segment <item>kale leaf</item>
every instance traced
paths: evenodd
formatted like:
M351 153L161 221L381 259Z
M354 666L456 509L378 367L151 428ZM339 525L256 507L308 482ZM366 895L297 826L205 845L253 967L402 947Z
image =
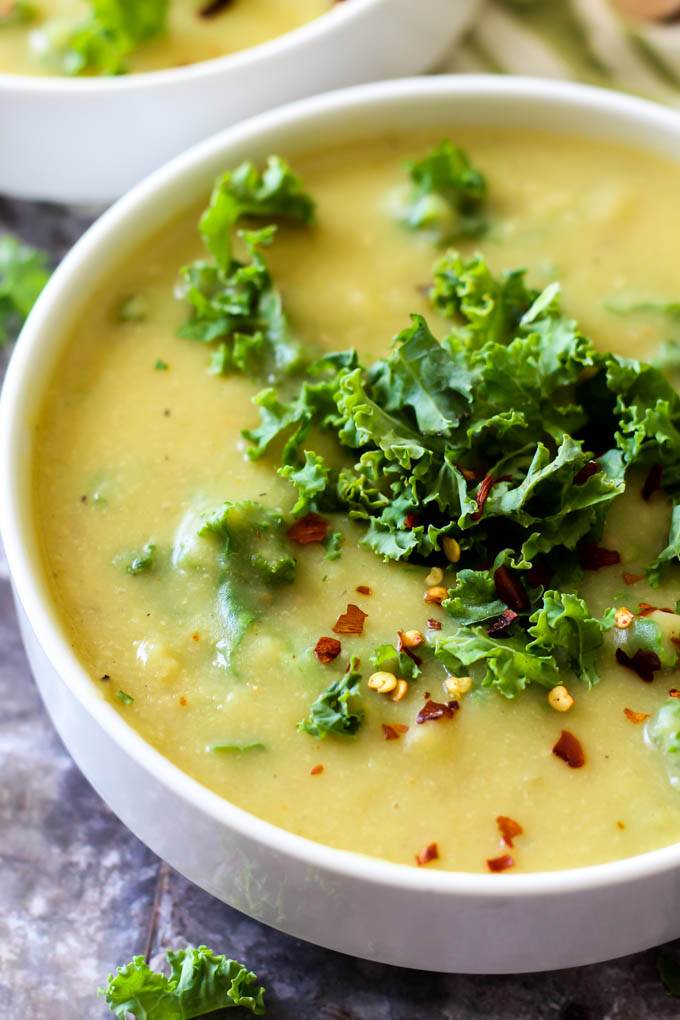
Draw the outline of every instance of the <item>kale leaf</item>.
M141 44L161 34L165 29L169 0L87 0L91 9L88 17L75 23L54 18L37 31L39 54L49 67L65 75L77 75L83 73L106 75L118 75L126 72L125 59Z
M540 556L570 561L574 580L579 570L575 553L583 542L598 540L608 508L625 489L628 468L659 463L664 468L663 487L670 496L680 495L680 399L657 368L600 352L560 310L558 286L551 285L538 295L525 287L521 272L493 278L479 255L465 262L453 252L437 263L433 299L456 320L450 334L439 343L420 315L400 334L390 355L365 370L350 351L345 360L327 359L314 368L318 381L304 382L289 401L272 388L259 395L261 426L243 433L255 444L250 456L261 456L276 436L284 434L283 471L299 489L296 514L314 508L345 510L368 525L362 542L387 559L440 556L443 535L455 536L463 552L461 571L492 560L505 547L529 567ZM317 452L303 449L312 424L334 433L341 447L357 458L335 470ZM672 560L674 531L661 563Z
M154 563L154 556L156 548L155 543L147 542L139 553L137 553L127 565L126 569L128 573L135 575L151 570Z
M530 618L531 625L527 630L534 640L526 647L537 654L552 654L559 666L573 671L580 680L590 687L599 682L600 678L595 667L596 655L603 643L604 635L614 624L614 610L609 610L601 620L591 615L585 602L574 594L551 590L544 593L542 607L536 610Z
M464 236L478 236L486 227L486 222L481 212L486 195L486 181L482 174L471 165L464 151L449 140L444 140L421 160L408 163L407 167L413 187L401 216L403 222L412 229L429 230L440 243L447 243Z
M301 181L285 161L271 155L262 174L252 163L246 162L222 175L215 184L209 205L200 219L201 236L212 259L198 261L182 269L179 296L188 299L192 307L192 316L179 328L178 335L206 343L220 341L211 361L211 373L226 374L238 371L249 375L277 377L299 367L303 359L301 346L293 336L281 300L262 255L262 249L272 243L277 226L270 224L258 230L237 231L248 254L248 261L237 259L233 252L233 235L237 223L244 217L285 219L309 224L314 218L314 203L304 190Z
M202 536L214 535L222 541L221 559L221 578L218 593L218 605L225 632L223 652L228 663L251 624L270 607L277 587L294 581L296 565L287 536L287 525L282 515L253 501L244 500L236 502L226 502L215 512L207 516L199 531Z
M266 1011L263 998L265 989L257 983L257 977L244 966L221 955L216 955L204 945L187 951L167 952L171 970L170 978L151 970L142 956L135 957L131 963L117 969L116 975L109 975L107 987L99 989L111 1011L121 1020L126 1020L129 1013L141 1020L191 1020L219 1009L241 1007L256 1015L263 1015Z
M7 342L23 323L50 276L50 272L47 266L48 255L24 243L12 235L7 234L0 237L0 346Z
M359 660L353 657L350 661L349 670L343 676L332 681L328 688L318 696L311 706L308 717L298 723L298 729L320 740L328 734L347 736L355 736L366 713L351 700L357 698L362 674L358 670Z
M244 162L234 169L221 175L215 183L208 207L201 216L199 227L203 241L222 273L227 273L232 259L232 232L238 221L247 216L267 220L283 219L309 224L314 220L315 203L306 192L300 179L285 160L275 155L270 155L262 172L251 162Z

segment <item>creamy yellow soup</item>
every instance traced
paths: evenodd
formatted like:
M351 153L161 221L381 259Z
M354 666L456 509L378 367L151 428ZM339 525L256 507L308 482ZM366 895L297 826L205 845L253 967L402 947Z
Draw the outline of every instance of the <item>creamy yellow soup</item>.
M209 349L175 335L188 310L173 294L179 267L202 255L194 213L169 227L94 294L51 383L36 430L35 511L47 571L65 631L98 690L145 739L191 776L234 803L293 832L333 846L415 866L415 855L434 842L439 854L427 867L485 872L489 860L511 853L514 873L590 865L632 855L680 840L680 794L669 783L659 754L643 740L644 726L623 712L653 714L674 686L673 672L659 672L651 684L616 663L611 632L600 655L601 683L590 691L573 679L568 681L575 705L563 715L549 706L545 689L531 688L513 701L478 686L464 696L454 717L417 724L426 693L436 702L447 701L442 665L429 665L401 702L367 687L369 654L378 644L395 642L397 630L419 629L430 643L439 635L426 621L455 626L440 606L424 603L428 570L422 566L386 563L357 543L363 529L340 514L331 519L345 539L340 558L329 562L318 543L297 547L297 580L279 591L230 658L216 601L220 570L216 545L190 545L201 513L230 500L249 498L290 511L293 489L276 471L279 450L254 463L239 430L258 423L252 399L261 386L242 376L209 375ZM488 177L490 232L460 246L468 253L480 247L494 269L525 266L533 286L560 279L564 305L602 349L652 358L673 327L662 316L616 314L610 310L623 295L677 295L680 233L676 164L623 147L529 132L464 129L451 134ZM331 351L355 346L367 360L384 355L412 312L422 312L438 337L447 329L422 293L438 251L431 240L395 222L392 199L405 182L403 160L424 155L440 137L386 138L300 158L294 164L318 204L315 226L282 226L266 257L297 334L309 345ZM621 573L639 574L664 544L671 508L661 492L644 504L635 483L610 513L602 543L624 550L621 564L589 574L581 592L594 612L642 601L672 607L679 592L676 571L654 592L643 579L627 586ZM296 729L315 697L343 672L350 654L361 657L364 722L354 740L332 735L320 741ZM343 653L334 663L320 664L313 650L320 636L328 635L350 602L367 613L362 634L339 635ZM564 728L578 736L586 765L572 769L551 751ZM128 295L144 296L146 321L116 321L115 310ZM130 575L124 564L150 541L157 551L153 570ZM510 817L522 828L511 851L501 838L497 818ZM212 749L225 744L262 745L239 752ZM397 731L397 739L385 739L384 724Z
M144 72L181 66L211 59L251 47L281 35L306 23L330 10L336 0L233 0L210 16L201 16L200 11L208 7L207 0L170 0L166 28L159 36L140 45L124 61L126 69L131 72ZM45 32L57 27L55 38L69 26L76 26L86 21L92 9L85 0L38 0L32 6L35 12L28 21L17 20L2 25L3 2L0 2L0 72L28 75L54 74L58 72L45 49ZM12 7L11 1L3 0L7 9Z

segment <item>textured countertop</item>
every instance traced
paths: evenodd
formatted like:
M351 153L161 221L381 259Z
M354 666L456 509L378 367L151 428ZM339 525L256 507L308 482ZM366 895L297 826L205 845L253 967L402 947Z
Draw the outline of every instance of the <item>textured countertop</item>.
M63 748L43 708L29 672L18 633L4 558L0 549L0 962L0 1017L4 1020L101 1020L110 1014L95 992L110 970L140 953L159 964L164 949L204 943L247 964L266 986L271 1020L589 1020L657 1020L680 1017L680 1002L667 996L655 972L656 950L605 964L556 972L501 977L442 975L372 964L320 949L269 929L222 904L183 879L136 839L95 794ZM10 230L50 251L56 260L89 223L91 216L41 204L0 201L0 233ZM669 950L680 958L680 943Z

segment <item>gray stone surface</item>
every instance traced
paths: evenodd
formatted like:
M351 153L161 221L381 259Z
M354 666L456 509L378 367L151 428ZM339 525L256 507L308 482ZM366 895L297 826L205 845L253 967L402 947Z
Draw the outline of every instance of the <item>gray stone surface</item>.
M667 997L657 977L654 950L611 963L551 973L501 977L440 975L375 965L320 949L276 932L230 909L186 881L146 849L112 814L85 781L61 745L43 709L28 670L16 626L4 561L0 550L0 952L0 1019L5 1020L101 1020L110 1015L95 991L110 970L140 952L157 964L164 949L203 943L246 962L268 987L269 1015L275 1020L663 1020L680 1017L680 1003ZM0 232L10 229L59 256L86 226L90 216L45 205L0 201ZM680 942L668 950L680 959Z

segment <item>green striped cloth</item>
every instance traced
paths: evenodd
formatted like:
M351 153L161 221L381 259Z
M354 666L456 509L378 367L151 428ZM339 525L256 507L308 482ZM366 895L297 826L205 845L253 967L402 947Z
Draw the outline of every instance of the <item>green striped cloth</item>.
M623 15L624 3L613 0L484 0L474 26L446 63L443 70L454 72L479 72L520 73L560 79L571 79L636 93L680 107L680 20L654 21Z

